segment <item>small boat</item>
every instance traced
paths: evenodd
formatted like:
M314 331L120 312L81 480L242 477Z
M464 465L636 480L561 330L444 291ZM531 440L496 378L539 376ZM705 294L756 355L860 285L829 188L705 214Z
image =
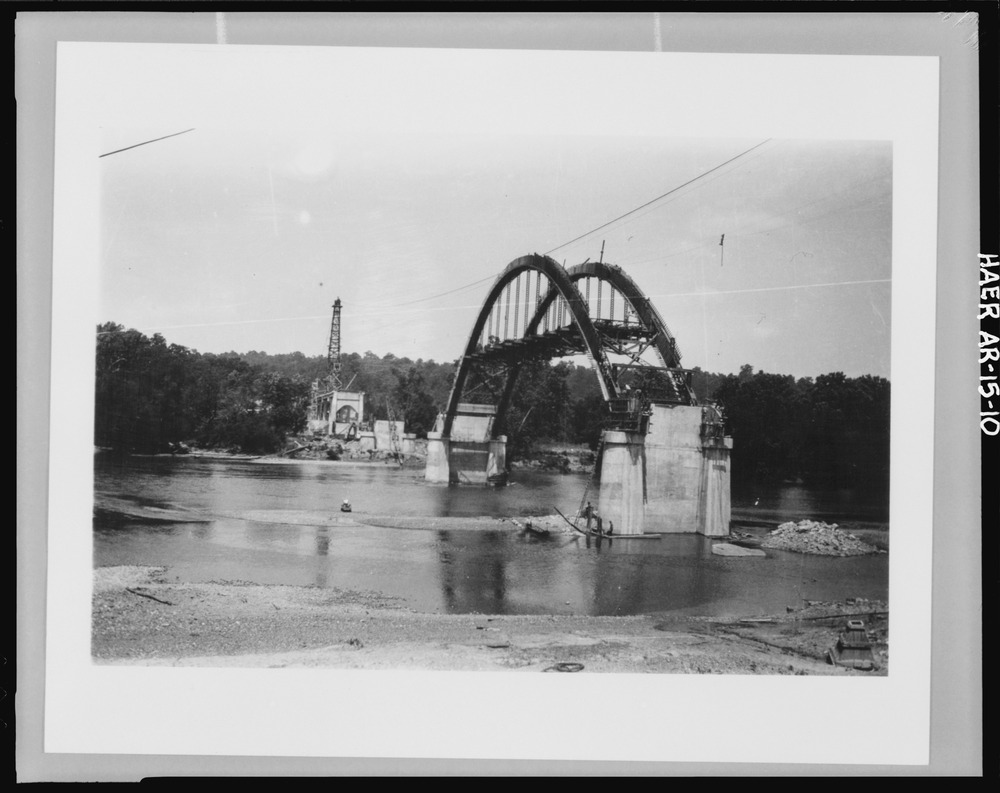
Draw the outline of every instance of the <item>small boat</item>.
M522 532L538 537L549 537L550 533L548 529L534 526L531 521L526 521L523 525L520 521L512 520L512 522L522 530Z
M611 532L599 532L594 529L581 528L571 521L557 508L553 507L557 514L576 531L584 535L602 539L614 540L615 539L661 539L661 534L619 534Z
M662 535L653 533L644 533L642 534L619 534L607 535L609 534L597 535L613 539L661 539Z
M524 526L524 531L535 536L542 537L547 537L551 534L548 529L534 527L530 521Z
M585 533L594 537L612 540L616 540L621 539L625 540L630 539L660 539L662 535L653 533L633 534L623 534L604 532L599 532L595 530L584 530Z

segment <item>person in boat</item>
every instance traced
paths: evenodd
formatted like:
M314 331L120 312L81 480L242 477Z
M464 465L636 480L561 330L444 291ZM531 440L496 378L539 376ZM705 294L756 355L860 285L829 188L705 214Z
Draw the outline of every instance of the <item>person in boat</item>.
M340 508L342 512L351 512L352 508L350 503L348 499L344 499L342 504Z

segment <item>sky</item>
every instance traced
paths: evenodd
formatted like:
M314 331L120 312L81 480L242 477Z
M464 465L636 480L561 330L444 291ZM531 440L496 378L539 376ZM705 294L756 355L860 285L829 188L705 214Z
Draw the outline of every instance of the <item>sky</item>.
M441 361L457 360L493 279L513 258L543 252L567 266L600 258L624 268L657 307L679 343L685 367L729 373L748 363L755 369L804 377L833 371L890 376L893 152L891 141L735 134L689 136L669 123L622 130L622 124L509 123L510 118L549 101L589 118L589 98L555 90L574 78L558 77L519 108L520 80L444 90L434 81L372 75L374 61L361 60L354 79L325 94L324 72L279 61L267 65L267 82L252 84L221 59L200 59L191 77L157 92L121 91L99 134L99 321L113 321L203 352L250 351L325 355L333 300L342 300L342 351ZM161 103L183 112L127 113L128 101Z

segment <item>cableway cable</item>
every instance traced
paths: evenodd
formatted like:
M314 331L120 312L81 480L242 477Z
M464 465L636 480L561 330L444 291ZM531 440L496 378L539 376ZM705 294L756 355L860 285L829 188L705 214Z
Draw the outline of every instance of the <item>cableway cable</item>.
M196 128L189 128L189 129L167 135L138 143L116 150L99 155L98 158L102 158L110 155L115 154L154 142L181 135L194 130Z
M545 252L548 255L608 226L633 214L653 204L716 171L766 144L773 139L769 138L739 154L659 196L631 210L572 239Z

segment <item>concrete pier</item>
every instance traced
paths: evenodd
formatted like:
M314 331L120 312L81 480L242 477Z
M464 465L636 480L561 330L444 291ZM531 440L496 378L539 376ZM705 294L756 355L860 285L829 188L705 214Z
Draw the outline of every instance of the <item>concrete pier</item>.
M428 432L427 461L424 480L435 483L489 484L506 482L506 435L485 441L456 440L452 438L443 438L440 432Z
M507 437L503 435L489 441L489 445L486 472L486 478L487 482L496 482L498 483L506 481L506 447Z
M730 471L729 457L732 446L732 438L721 438L718 445L707 445L703 447L703 496L701 500L701 513L700 517L701 533L711 537L728 535L731 516Z
M613 525L615 534L640 534L645 532L646 503L645 494L646 471L645 438L642 434L616 431L605 431L602 457L598 512L602 518L605 532Z
M428 433L428 457L425 475L425 481L440 483L484 484L504 476L506 469L506 436L490 438L496 409L493 405L462 403L452 425L449 438L442 434L443 416L439 416L435 431Z
M605 431L600 476L599 511L605 522L614 521L615 534L660 533L700 533L709 536L728 536L730 515L729 457L732 441L706 430L704 407L653 405L646 434Z
M428 432L427 455L427 460L425 472L425 480L434 483L450 483L449 455L450 449L449 439L442 438L441 432Z

